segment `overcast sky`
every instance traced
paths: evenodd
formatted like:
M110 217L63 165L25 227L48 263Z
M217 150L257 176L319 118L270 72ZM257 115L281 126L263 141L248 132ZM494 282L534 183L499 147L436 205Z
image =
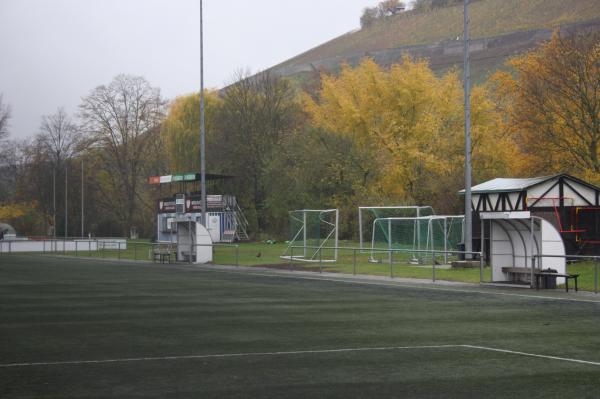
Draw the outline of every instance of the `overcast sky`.
M0 0L0 91L13 110L10 128L12 138L23 138L37 134L41 116L55 113L58 106L64 106L69 114L75 114L81 99L97 86L109 83L115 75L122 73L144 76L153 86L161 88L163 96L171 98L199 90L199 0ZM205 85L216 89L230 82L235 71L245 68L255 72L272 66L337 36L357 28L362 8L377 4L378 0L204 0L205 64Z

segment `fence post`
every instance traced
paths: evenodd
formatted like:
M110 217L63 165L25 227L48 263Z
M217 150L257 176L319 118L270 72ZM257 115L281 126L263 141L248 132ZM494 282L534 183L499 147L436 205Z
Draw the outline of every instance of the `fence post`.
M322 273L322 250L323 249L319 248L319 273Z
M236 249L235 253L236 259L236 267L239 267L239 244L236 244Z
M134 255L134 260L137 260L137 243L133 243Z
M436 280L436 264L435 253L433 250L431 254L432 256L432 281L435 282Z
M483 252L480 252L480 283L482 283L484 279L484 265Z
M598 265L598 258L596 257L594 257L594 267L595 271L594 288L594 293L597 294L598 294L598 280L599 276Z
M353 252L353 275L356 275L356 250L354 247Z
M291 247L289 248L291 249L290 256L290 268L292 271L293 267L293 256L294 248L293 243Z
M530 284L530 288L534 288L534 278L535 260L535 256L532 252L531 261L531 265ZM537 277L536 280L535 284L537 285Z
M12 252L12 241L9 241L9 254L13 253Z
M121 257L121 245L120 241L117 242L118 246L118 258L120 261Z
M76 240L74 241L75 245L75 256L78 257L78 241Z
M393 257L394 251L392 250L390 250L389 257L390 274L390 278L393 278Z

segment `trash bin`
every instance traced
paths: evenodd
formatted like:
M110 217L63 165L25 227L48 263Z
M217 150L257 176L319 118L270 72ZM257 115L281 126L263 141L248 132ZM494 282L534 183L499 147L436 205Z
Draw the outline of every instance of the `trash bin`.
M542 278L542 284L545 289L556 289L557 285L556 281L557 277L556 276L548 275L543 275ZM541 270L542 272L547 273L553 273L557 274L558 272L557 270L548 268L549 269L545 269Z
M465 259L465 253L464 255L465 247L465 243L458 243L457 246L457 251L461 251L460 252L458 255L458 260L460 261L464 261Z

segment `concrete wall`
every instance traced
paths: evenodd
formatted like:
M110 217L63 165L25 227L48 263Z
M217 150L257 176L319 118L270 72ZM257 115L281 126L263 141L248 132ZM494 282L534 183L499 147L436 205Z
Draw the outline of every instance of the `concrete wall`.
M0 241L0 253L16 253L39 252L81 252L96 251L99 249L118 249L123 250L127 249L127 243L126 239L86 239L76 240L72 239L63 240L59 239L55 240L19 240L6 240Z

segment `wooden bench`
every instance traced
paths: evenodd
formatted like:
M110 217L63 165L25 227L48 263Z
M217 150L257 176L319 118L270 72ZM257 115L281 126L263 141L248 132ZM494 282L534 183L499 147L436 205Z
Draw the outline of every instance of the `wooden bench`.
M522 267L502 267L502 272L508 274L511 280L511 282L516 283L520 282L519 281L519 277L522 276L531 276L531 270L530 268Z
M565 278L565 286L566 292L569 292L569 279L573 279L575 286L575 291L578 292L578 287L577 280L580 274L567 274L548 272L540 271L534 272L536 283L536 289L539 290L540 285L540 281L542 277L560 277Z
M537 269L534 272L535 283L536 289L540 290L539 289L542 277L560 277L565 278L565 288L567 293L569 290L569 279L573 279L575 286L575 291L578 292L578 287L577 280L580 274L568 274L548 272ZM502 267L502 272L509 274L512 282L517 282L519 275L531 276L531 269L522 267Z
M168 263L171 263L171 257L173 253L173 246L170 244L155 244L152 249L153 262L159 261L160 263L164 263L168 258Z

